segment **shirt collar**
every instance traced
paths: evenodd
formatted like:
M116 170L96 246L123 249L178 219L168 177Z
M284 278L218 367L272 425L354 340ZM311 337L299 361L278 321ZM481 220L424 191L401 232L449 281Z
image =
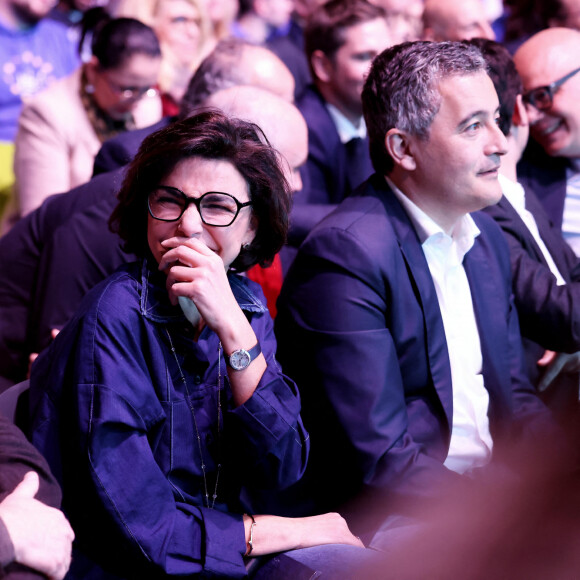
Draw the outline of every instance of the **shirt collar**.
M336 107L329 103L325 103L331 117L336 127L341 143L346 143L354 138L365 138L367 134L366 124L362 116L358 128L341 112Z
M142 284L141 295L141 312L144 317L156 322L175 322L185 318L180 308L170 303L165 284L166 280L166 275L158 270L156 265L151 265L150 260L143 260L141 275ZM230 272L228 278L232 292L241 309L250 312L266 312L266 306L253 291L250 286L251 282L246 278Z
M465 214L458 222L455 226L450 236L429 216L408 198L389 178L385 176L386 181L391 188L394 194L405 210L418 236L421 243L424 247L435 242L437 243L442 240L448 240L449 244L453 243L456 245L458 257L462 260L464 255L469 251L473 245L475 238L481 233L470 214Z

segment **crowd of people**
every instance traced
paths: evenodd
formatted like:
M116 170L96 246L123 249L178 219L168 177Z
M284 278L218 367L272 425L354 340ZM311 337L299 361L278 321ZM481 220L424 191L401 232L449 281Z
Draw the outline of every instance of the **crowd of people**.
M91 579L249 577L259 580L471 578L564 578L580 573L579 419L580 365L580 8L573 0L326 0L0 0L0 575L10 578Z

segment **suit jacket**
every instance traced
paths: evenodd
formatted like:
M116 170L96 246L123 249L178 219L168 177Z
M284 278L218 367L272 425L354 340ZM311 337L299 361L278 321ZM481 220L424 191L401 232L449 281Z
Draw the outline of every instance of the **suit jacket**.
M526 188L526 208L534 215L540 235L567 285L558 286L540 249L529 230L508 200L503 196L499 203L483 210L495 219L506 235L510 251L515 302L519 316L522 335L539 343L546 349L562 352L574 352L580 349L580 286L574 283L580 281L580 261L562 237L560 232L549 219L538 199L530 189Z
M306 167L308 175L308 199L301 199L297 198L296 203L322 204L336 204L342 201L359 183L351 183L349 176L346 148L341 142L335 125L328 111L323 98L317 90L311 86L305 92L297 106L305 118L308 128L308 143L309 153ZM360 157L359 162L366 167L366 177L371 176L372 168L367 146L366 154Z
M77 212L81 212L107 198L112 207L124 174L121 169L97 177L67 193L51 196L36 210L17 222L8 233L0 238L0 392L9 386L25 379L28 369L28 354L39 351L39 345L46 345L50 339L50 328L40 328L35 314L42 303L49 300L39 276L41 269L41 259L46 246L59 228L65 231L67 223ZM61 252L51 265L55 275L70 265L70 252L74 253L82 249L69 245L61 248ZM71 271L67 278L61 277L58 293L65 301L70 282L82 274L79 263L75 263L77 270ZM100 239L107 236L108 231L105 218L101 222L101 230L97 238L88 241L98 244ZM77 303L69 302L69 308L76 308Z
M522 333L527 372L532 384L536 385L541 378L542 370L537 364L546 349L558 352L575 352L580 350L580 271L580 261L564 240L560 231L547 216L540 201L528 187L526 193L526 208L534 217L541 237L567 285L559 286L533 236L517 212L506 198L502 197L499 203L484 210L501 226L509 246L513 280L512 285ZM578 398L578 372L560 375L549 390L542 394L542 398L553 410L566 415L570 414L576 406Z
M153 125L121 133L103 143L95 157L93 169L93 176L115 170L128 164L133 158L137 152L144 138L150 134L169 125L174 119L170 117L165 117Z
M310 481L316 509L333 509L366 486L367 490L389 491L388 496L404 495L429 497L458 476L443 466L449 447L453 409L451 374L444 329L436 292L420 242L406 214L382 178L376 174L315 228L302 246L286 278L278 305L276 324L280 360L285 370L300 387L303 404L303 417L312 437ZM545 419L548 415L524 373L517 315L511 299L509 255L501 231L487 215L473 214L481 233L464 259L481 340L484 382L490 398L489 415L492 436L497 448L504 436L512 437L524 418L533 415Z
M567 181L566 170L569 166L569 161L561 157L550 157L531 139L529 144L517 168L518 180L527 190L535 191L549 218L560 232L562 228Z

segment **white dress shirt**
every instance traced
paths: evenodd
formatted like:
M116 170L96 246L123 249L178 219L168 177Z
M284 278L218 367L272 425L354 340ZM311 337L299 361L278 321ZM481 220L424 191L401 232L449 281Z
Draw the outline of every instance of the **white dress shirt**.
M573 167L566 170L567 183L566 188L566 194L564 206L562 232L565 239L574 251L580 258L580 164L577 160L572 160Z
M564 285L565 281L559 271L549 251L540 235L537 224L533 215L525 206L525 191L522 185L507 178L500 174L499 181L503 194L507 199L527 227L541 251L548 265L550 270L557 280L557 285Z
M489 428L488 410L489 406L489 395L483 382L481 345L468 281L463 264L464 256L471 248L480 232L470 214L464 215L454 228L451 237L425 213L410 200L387 178L389 184L408 215L419 237L434 284L443 321L450 362L453 393L453 414L450 447L444 465L455 472L464 473L470 469L484 465L489 461L493 444Z

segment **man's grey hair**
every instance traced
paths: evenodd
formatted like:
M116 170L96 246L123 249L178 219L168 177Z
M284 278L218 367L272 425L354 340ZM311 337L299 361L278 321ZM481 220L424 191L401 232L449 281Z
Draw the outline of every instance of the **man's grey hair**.
M391 172L394 164L385 146L385 136L390 129L397 128L411 135L427 140L431 124L441 105L441 96L438 89L438 83L448 77L470 75L486 71L486 61L477 47L457 42L437 42L418 41L402 43L389 48L374 59L362 93L363 110L369 136L371 157L375 171L385 175Z

